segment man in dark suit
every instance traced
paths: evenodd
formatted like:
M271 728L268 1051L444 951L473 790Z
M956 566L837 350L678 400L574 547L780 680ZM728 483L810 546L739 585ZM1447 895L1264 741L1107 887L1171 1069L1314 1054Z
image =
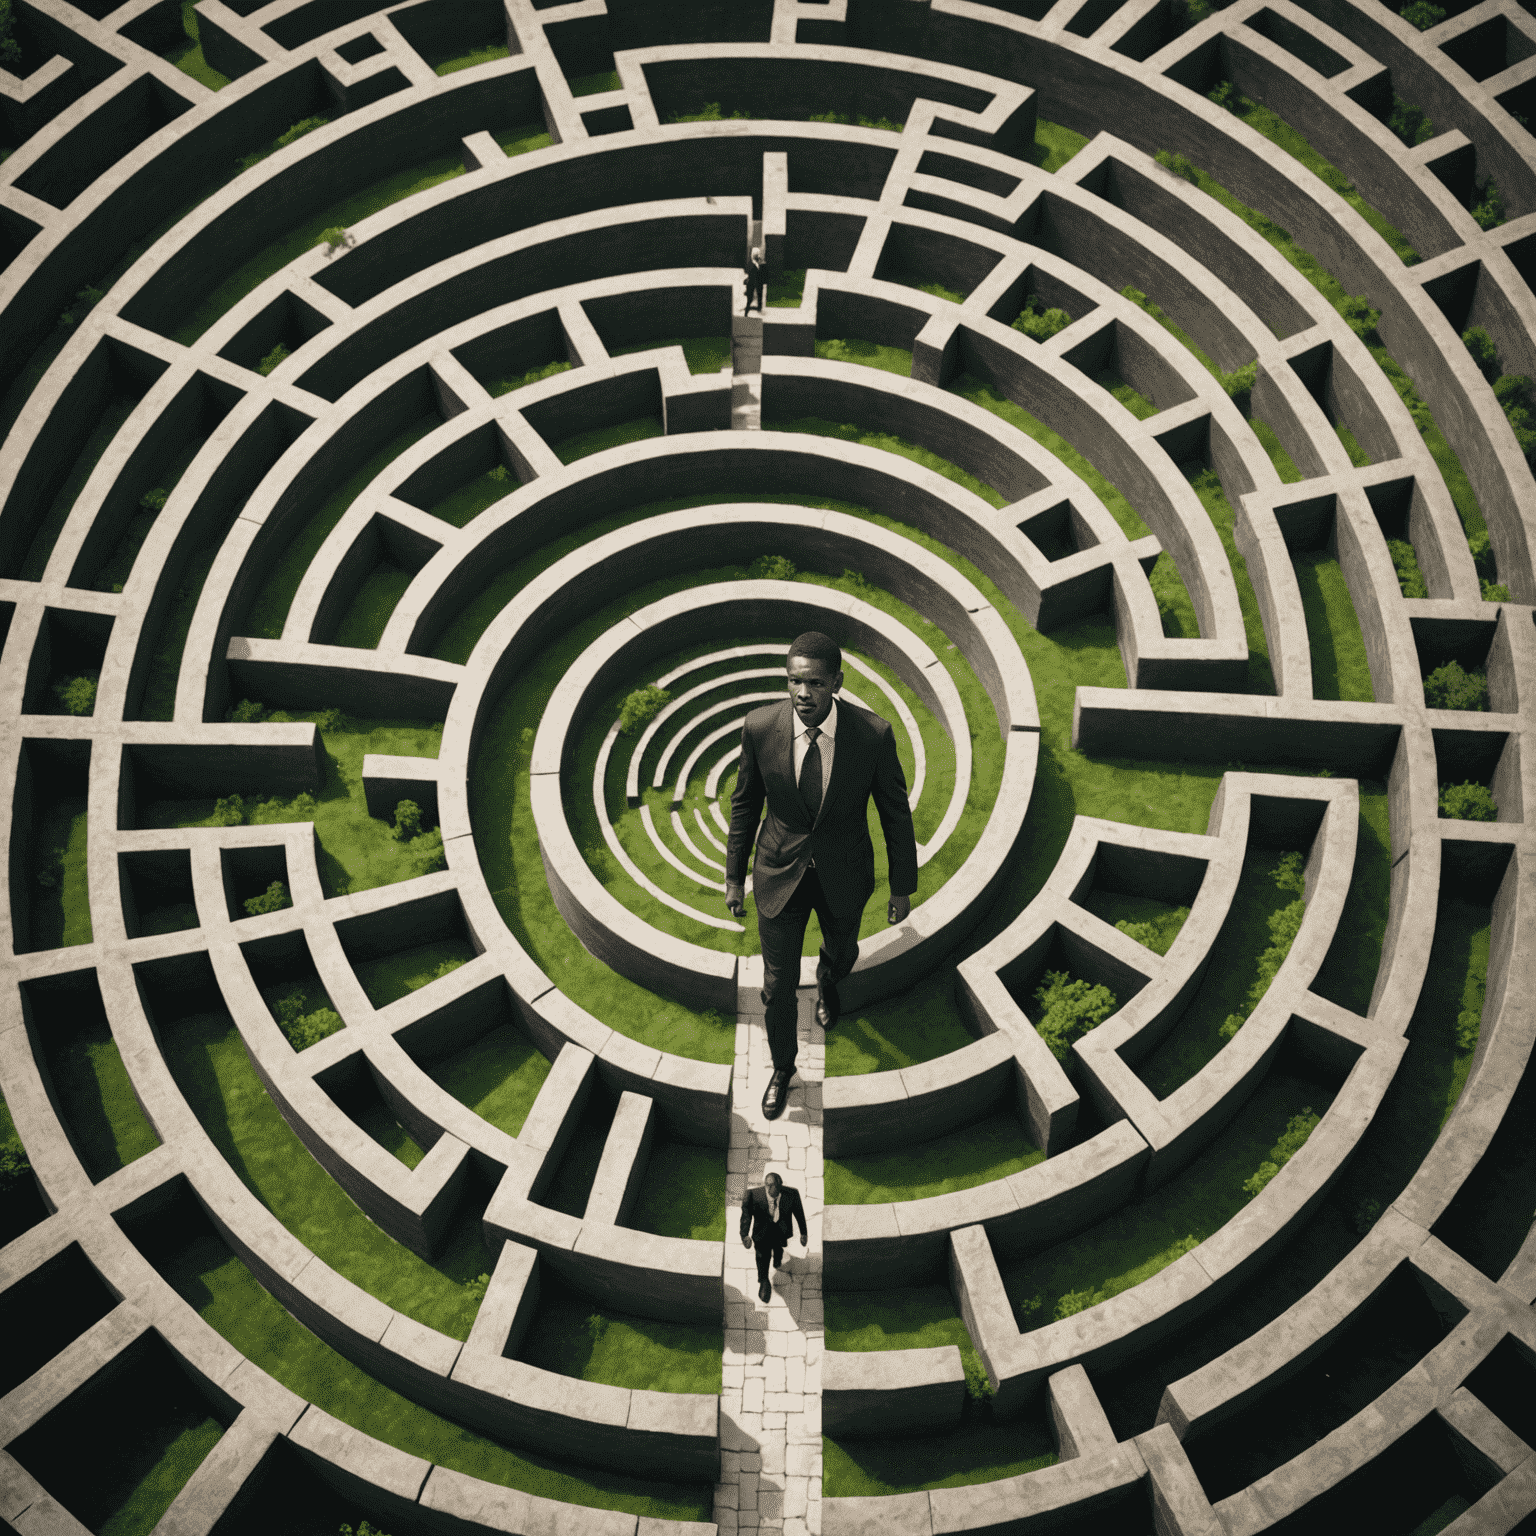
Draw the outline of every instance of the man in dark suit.
M802 1201L798 1189L783 1186L780 1175L770 1172L766 1176L764 1185L748 1191L742 1207L740 1229L743 1247L755 1247L760 1299L765 1302L771 1299L769 1260L771 1256L774 1269L782 1265L784 1248L792 1234L792 1223L798 1223L802 1247L807 1246L808 1234Z
M830 1030L839 1014L838 984L855 966L863 910L876 884L866 805L873 797L886 841L891 897L886 917L892 925L906 920L917 881L917 857L906 785L890 725L884 719L835 699L843 683L841 650L828 636L812 631L793 642L787 660L789 699L751 711L745 722L726 855L726 904L739 919L743 913L747 855L756 840L753 874L764 974L763 1000L774 1071L762 1104L768 1120L781 1115L797 1058L796 991L806 924L814 909L822 938L817 973L817 1021Z

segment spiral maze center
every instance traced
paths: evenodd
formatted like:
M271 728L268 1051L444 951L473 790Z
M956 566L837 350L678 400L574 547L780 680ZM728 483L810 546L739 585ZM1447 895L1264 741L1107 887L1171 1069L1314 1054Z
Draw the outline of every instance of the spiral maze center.
M0 1524L22 1533L499 1532L650 1536L686 1523L730 1536L1076 1530L1230 1535L1316 1526L1496 1536L1536 1521L1536 1119L1532 861L1536 351L1536 23L1514 0L1171 0L622 0L67 4L20 0L0 12L0 759L9 866L0 915ZM784 697L786 643L812 628L844 647L843 707L889 721L910 793L920 868L910 916L889 924L883 852L835 1029L815 1023L815 925L801 959L798 1073L781 1119L758 1108L770 1071L753 891L739 923L724 906L730 803L747 712ZM770 1170L801 1191L809 1224L763 1302L736 1212Z

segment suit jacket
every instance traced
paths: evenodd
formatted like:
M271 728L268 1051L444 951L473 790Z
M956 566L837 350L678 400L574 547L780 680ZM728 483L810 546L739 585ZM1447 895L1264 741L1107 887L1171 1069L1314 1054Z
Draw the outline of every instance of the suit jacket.
M766 1188L761 1186L749 1190L742 1206L740 1232L743 1242L750 1236L755 1246L781 1247L792 1236L792 1224L797 1222L802 1240L809 1236L799 1190L783 1185L780 1192L779 1220L776 1225L771 1219Z
M793 733L800 725L788 699L753 710L745 720L726 856L726 881L745 883L748 850L756 843L753 877L758 913L771 919L785 906L813 857L825 896L840 920L855 926L874 889L873 849L868 829L867 804L873 797L885 838L892 895L910 895L917 886L917 857L906 783L889 723L864 709L840 701L835 750L819 813L812 822L794 776Z

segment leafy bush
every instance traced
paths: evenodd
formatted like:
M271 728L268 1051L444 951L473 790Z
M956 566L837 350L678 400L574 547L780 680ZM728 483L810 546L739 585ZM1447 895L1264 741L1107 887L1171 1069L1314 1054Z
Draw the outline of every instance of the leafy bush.
M1114 926L1129 937L1160 955L1165 955L1171 947L1189 914L1189 908L1183 906L1160 915L1147 922L1134 922L1128 919L1120 919Z
M1348 296L1337 305L1338 311L1355 334L1368 342L1378 339L1375 330L1382 316L1380 310L1371 307L1367 297L1360 295Z
M1279 864L1272 872L1272 877L1277 887L1282 890L1289 890L1304 895L1305 887L1304 859L1299 851L1291 851L1283 855Z
M1427 707L1473 711L1486 711L1488 707L1488 690L1486 676L1481 672L1467 672L1454 659L1433 670L1424 680L1424 693Z
M1503 583L1495 583L1483 578L1480 582L1480 588L1482 599L1488 602L1507 602L1511 600L1511 594L1507 585Z
M1425 142L1434 135L1433 123L1420 107L1394 94L1392 109L1388 119L1388 127L1409 147L1414 147Z
M1176 31L1181 34L1208 18L1212 11L1211 0L1174 0L1173 17Z
M446 863L441 827L423 833L409 842L409 850L418 876L434 873L445 867Z
M1457 1020L1457 1050L1464 1053L1475 1049L1480 1033L1482 1014L1480 1007L1476 1009L1467 1009L1459 1012Z
M1022 1320L1026 1323L1043 1307L1043 1298L1038 1294L1032 1297L1019 1301L1017 1309Z
M331 707L316 713L314 720L317 729L323 732L334 731L338 729L344 716L340 708Z
M343 1028L341 1018L329 1006L309 1011L306 994L300 987L275 1000L274 1015L294 1051L301 1051Z
M227 827L239 826L244 823L246 812L245 804L241 796L234 795L216 800L212 818L214 826Z
M1219 1029L1219 1035L1222 1040L1231 1040L1246 1021L1245 1015L1240 1012L1233 1012L1226 1017Z
M1158 150L1154 157L1157 163L1174 174L1193 184L1198 184L1198 170L1184 155L1164 150Z
M978 1357L967 1351L962 1355L967 1395L972 1402L978 1404L987 1404L995 1395L995 1390L987 1369Z
M157 513L165 507L169 498L169 494L164 488L156 488L146 492L140 499L139 504L141 509L147 512Z
M71 326L79 322L98 303L105 297L105 291L92 285L88 285L77 291L71 306L60 314L58 325L66 327Z
M1279 1171L1303 1146L1321 1118L1309 1106L1288 1121L1286 1128L1257 1170L1242 1186L1244 1191L1251 1198L1255 1197Z
M1400 16L1421 31L1426 31L1445 19L1447 11L1427 0L1413 0L1410 4L1400 10Z
M463 959L455 957L442 960L434 969L432 976L433 980L442 979L466 963Z
M1222 384L1228 396L1238 401L1243 401L1249 398L1256 384L1258 367L1257 358L1231 372L1219 375Z
M666 120L670 123L681 123L711 121L719 121L722 117L720 102L703 104L696 112L671 114Z
M422 814L419 805L411 799L402 799L395 807L393 822L393 834L397 841L408 841L418 836L422 829Z
M747 569L750 579L793 580L797 574L797 568L792 560L784 556L764 554L756 558Z
M1059 1061L1068 1059L1071 1045L1114 1013L1118 1006L1116 997L1107 987L1072 978L1066 971L1047 972L1034 997L1044 1011L1035 1028Z
M1059 307L1044 308L1042 298L1034 292L1027 296L1023 309L1012 323L1012 328L1038 341L1045 341L1058 333L1072 322L1068 312Z
M1438 802L1440 816L1445 819L1458 819L1476 822L1495 822L1498 818L1498 809L1496 801L1488 788L1480 783L1468 781L1459 784L1446 784L1441 786Z
M1387 549L1392 560L1402 594L1406 598L1427 598L1429 594L1412 544L1404 540L1390 538L1387 542Z
M1475 325L1462 333L1462 341L1482 372L1491 380L1498 374L1498 358L1496 345L1486 329Z
M15 37L15 17L12 0L0 0L0 64L9 69L13 68L22 62L22 49Z
M849 568L844 568L838 582L855 595L867 600L871 598L876 589L863 573Z
M1482 230L1490 230L1504 222L1505 212L1502 196L1495 180L1491 176L1478 191L1478 199L1470 210L1474 220Z
M98 674L89 673L75 676L54 685L52 691L66 714L78 716L85 716L93 714L98 685Z
M269 825L300 821L313 820L317 810L317 803L313 795L308 792L302 792L287 802L275 796L257 803L253 800L247 808L250 825Z
M1491 578L1495 573L1490 538L1486 530L1468 536L1468 547L1480 575Z
M258 365L258 372L263 376L268 376L272 373L291 355L288 347L283 343L279 342L260 361Z
M1218 1031L1221 1040L1231 1040L1246 1021L1247 1017L1263 998L1289 953L1300 928L1305 912L1305 880L1304 859L1299 851L1291 851L1284 855L1270 874L1278 889L1298 893L1298 899L1270 915L1266 920L1271 942L1259 957L1255 978L1248 991L1242 1009L1229 1014Z
M0 1144L0 1197L7 1195L24 1180L32 1167L19 1140L12 1139Z
M498 464L486 472L488 478L499 483L504 483L512 477L506 465Z
M247 916L260 916L288 908L291 903L286 885L281 880L273 880L264 893L247 899L242 903Z
M1381 1215L1381 1205L1377 1200L1368 1198L1361 1201L1354 1212L1353 1224L1358 1235L1363 1236L1367 1235Z
M244 698L227 712L227 720L236 723L260 723L268 717L264 705Z
M490 1274L483 1272L477 1276L463 1282L462 1288L465 1304L471 1307L478 1307L484 1300L490 1281Z
M1208 99L1220 108L1236 113L1240 111L1243 97L1230 80L1222 80L1207 93Z
M334 226L323 230L316 244L323 243L327 248L328 255L333 255L338 251L355 244L355 239L344 226Z
M1088 1289L1067 1292L1059 1298L1054 1313L1055 1320L1062 1320L1086 1310L1106 1299L1105 1294Z
M281 149L295 142L302 137L327 125L329 121L328 117L316 115L306 118L294 123L273 141L274 148Z
M624 700L620 711L619 722L621 734L630 735L654 718L659 711L670 701L671 695L669 691L653 685L646 685L631 692Z
M354 1532L353 1526L343 1524L339 1529L339 1536L388 1536L386 1533L370 1525L367 1520L363 1520Z

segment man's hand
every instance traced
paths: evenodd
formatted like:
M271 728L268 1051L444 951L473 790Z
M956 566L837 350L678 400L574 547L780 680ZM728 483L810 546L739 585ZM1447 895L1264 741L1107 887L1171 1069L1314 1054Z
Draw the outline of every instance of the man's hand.
M744 884L726 880L725 899L727 907L734 917L740 920L744 913L745 897Z
M742 1238L742 1245L744 1249L750 1249L752 1245L750 1238Z
M801 1240L802 1248L806 1248L808 1245L808 1236L802 1233Z
M904 922L911 913L911 900L909 895L897 896L893 895L890 899L888 906L888 924L895 925Z

